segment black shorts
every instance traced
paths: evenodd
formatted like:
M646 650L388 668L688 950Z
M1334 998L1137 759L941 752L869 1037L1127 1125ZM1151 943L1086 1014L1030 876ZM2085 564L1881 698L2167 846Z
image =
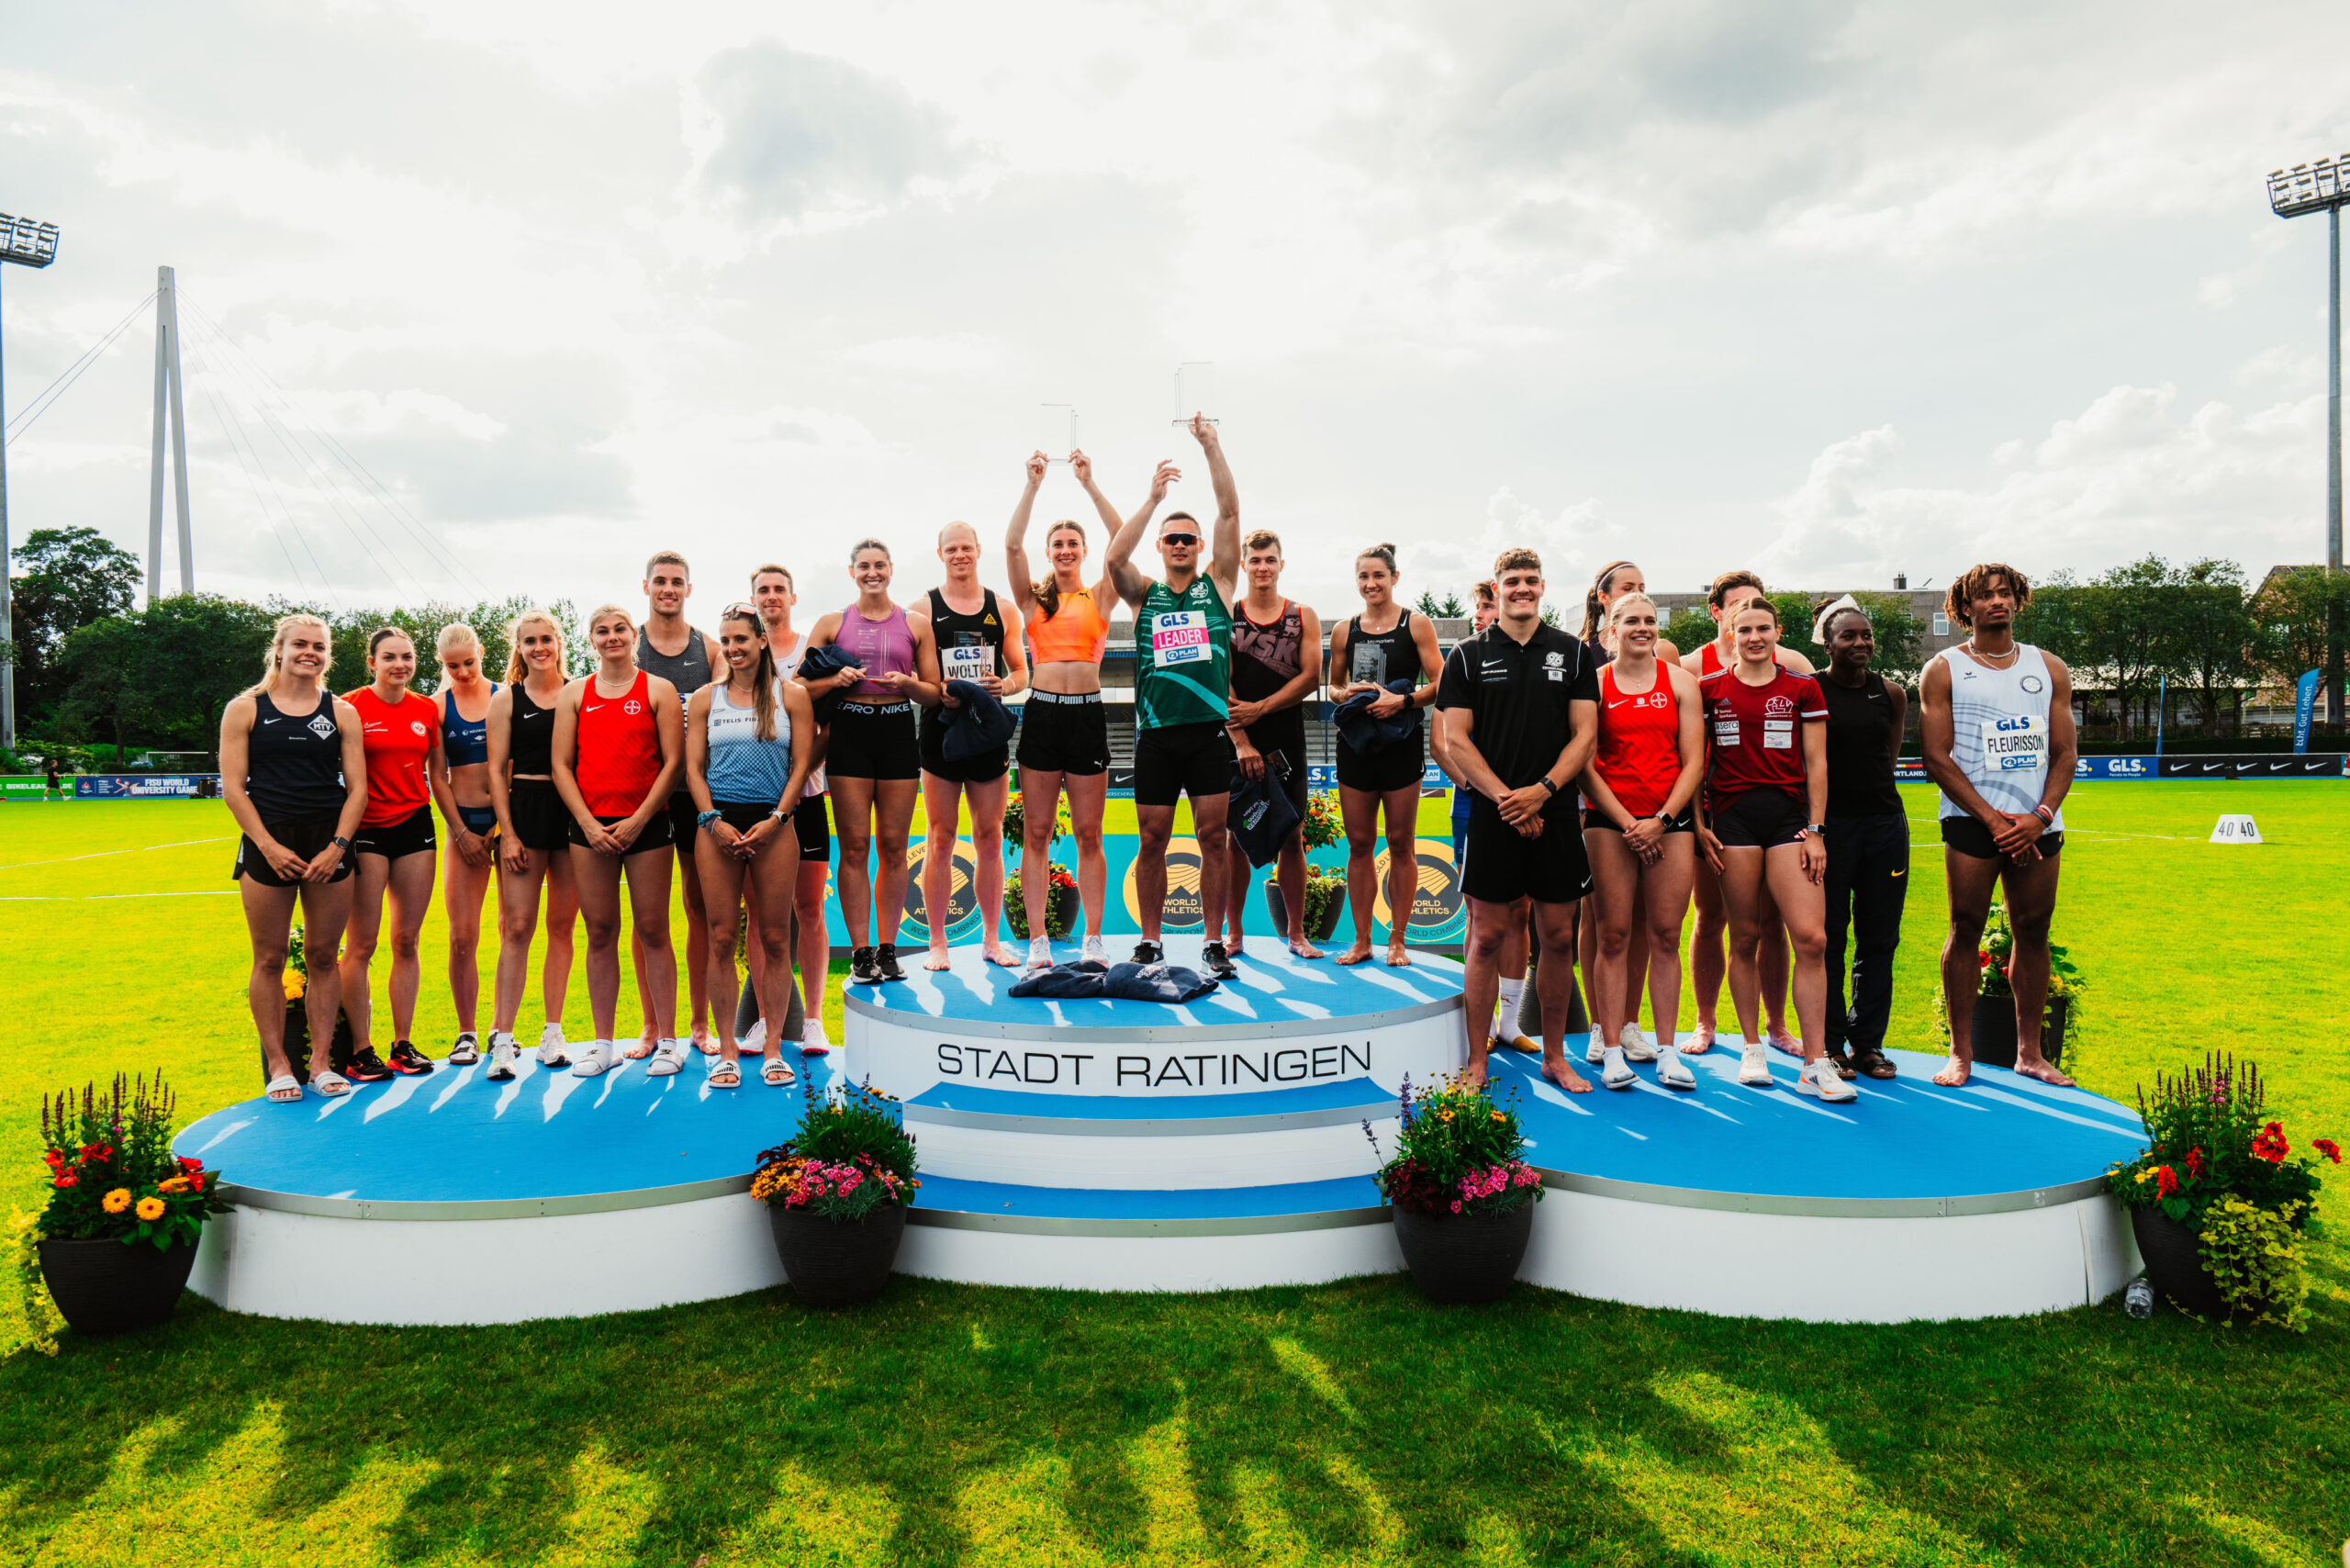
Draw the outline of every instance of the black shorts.
M654 813L640 834L629 847L623 859L654 850L671 848L676 843L670 812L666 808ZM566 836L570 845L589 848L584 832L574 819L569 823ZM624 815L599 815L594 820L608 828L625 819Z
M459 806L460 820L466 829L478 836L492 837L498 833L498 823L495 810L489 806Z
M1583 809L1582 823L1585 831L1604 831L1619 833L1623 830L1605 813L1596 808L1587 806ZM1695 829L1694 804L1684 807L1679 814L1669 821L1664 829L1666 834L1694 833Z
M723 822L735 829L738 834L746 834L768 818L775 810L775 802L731 802L713 800L713 806ZM686 847L692 848L692 841L688 840ZM696 819L699 833L699 811ZM788 829L790 822L788 818L785 825Z
M1073 700L1054 693L1032 692L1024 706L1016 759L1024 769L1091 777L1107 771L1110 756L1105 708L1097 693Z
M922 771L953 782L969 784L991 781L1003 777L1009 768L1011 750L1009 745L969 757L950 762L944 755L943 745L947 724L942 716L927 713L923 716L918 736L919 761Z
M1212 721L1139 731L1135 752L1135 801L1138 806L1173 807L1187 793L1195 801L1208 796L1228 796L1235 756L1223 722Z
M914 780L921 770L914 707L911 700L872 703L844 701L835 709L824 766L828 779Z
M829 866L832 856L832 836L826 795L805 795L793 813L792 822L799 836L802 864L813 861Z
M526 849L547 854L560 853L569 842L573 821L552 779L518 778L509 780L509 813L518 840Z
M679 791L671 796L667 808L672 843L688 858L695 853L695 840L698 831L699 810L690 792Z
M1337 781L1344 789L1381 794L1419 786L1424 775L1424 731L1371 754L1362 754L1340 741L1335 748L1337 756Z
M277 842L309 860L328 847L336 834L339 816L330 815L283 823L264 823L265 829ZM299 886L299 882L280 879L252 838L241 837L239 851L231 870L231 881L248 875L260 885L274 888ZM329 884L341 881L352 874L356 865L354 850L347 850L328 880Z
M1763 788L1749 790L1725 805L1710 809L1709 824L1725 847L1759 847L1766 849L1798 843L1807 824L1806 807L1791 796L1776 789Z
M1946 846L1969 857L1982 859L2000 859L2005 857L1997 847L1990 830L1978 820L1971 816L1941 818L1941 835ZM2042 857L2054 856L2061 851L2064 834L2062 831L2044 832L2035 843Z
M1494 803L1481 796L1472 801L1460 880L1463 896L1484 902L1507 904L1523 898L1551 904L1571 902L1588 895L1592 885L1587 853L1572 802L1560 798L1544 813L1545 831L1537 838L1527 838L1506 822Z
M363 824L352 839L352 854L375 854L394 861L412 854L431 852L437 847L432 810L428 803L396 823L370 827Z

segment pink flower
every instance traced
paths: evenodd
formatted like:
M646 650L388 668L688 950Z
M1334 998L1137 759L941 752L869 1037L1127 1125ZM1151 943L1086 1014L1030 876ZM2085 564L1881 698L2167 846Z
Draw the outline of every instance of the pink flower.
M1462 1202L1456 1200L1451 1203L1450 1207L1452 1213L1459 1213L1462 1211Z

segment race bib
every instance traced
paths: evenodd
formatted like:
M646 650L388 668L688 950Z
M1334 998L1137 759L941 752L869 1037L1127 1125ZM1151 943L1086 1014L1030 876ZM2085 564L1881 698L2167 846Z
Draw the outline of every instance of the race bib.
M1763 720L1762 745L1767 749L1792 749L1794 738L1792 720Z
M2049 746L2049 731L2046 720L2036 716L2018 716L1982 721L1982 730L1986 766L1988 770L2003 773L2036 772L2044 767Z
M976 645L960 645L940 649L946 679L977 682L993 673L995 659L993 647L982 644Z
M1210 654L1210 636L1206 615L1200 611L1181 610L1160 612L1152 622L1151 642L1154 666L1161 668L1207 660Z

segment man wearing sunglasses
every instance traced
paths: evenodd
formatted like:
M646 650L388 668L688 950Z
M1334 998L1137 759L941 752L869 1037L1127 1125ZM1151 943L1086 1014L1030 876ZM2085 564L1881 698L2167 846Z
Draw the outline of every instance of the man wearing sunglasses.
M1144 507L1123 521L1088 474L1085 485L1112 536L1104 562L1109 581L1136 616L1136 796L1139 838L1134 873L1143 934L1133 956L1136 963L1159 963L1169 850L1179 797L1189 794L1199 854L1202 910L1223 910L1227 857L1203 847L1223 846L1234 756L1227 734L1231 619L1241 554L1237 491L1214 423L1196 416L1190 426L1204 453L1217 505L1211 557L1202 574L1202 530L1191 514L1175 510L1162 521L1157 543L1165 569L1164 580L1150 579L1131 564L1144 532L1180 472L1171 462L1159 464ZM1221 941L1204 943L1202 967L1219 980L1237 975Z

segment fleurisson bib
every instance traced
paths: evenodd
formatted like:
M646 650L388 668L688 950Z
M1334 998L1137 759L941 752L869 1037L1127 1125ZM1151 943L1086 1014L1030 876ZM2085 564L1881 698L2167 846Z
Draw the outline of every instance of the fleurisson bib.
M1963 774L1988 805L2015 816L2031 812L2041 803L2052 751L2051 705L2053 683L2043 654L2034 645L2018 644L2014 662L2006 668L1991 668L1956 645L1939 654L1951 677L1953 759ZM1944 819L1967 813L1944 794L1938 812ZM2050 830L2063 830L2060 811Z

